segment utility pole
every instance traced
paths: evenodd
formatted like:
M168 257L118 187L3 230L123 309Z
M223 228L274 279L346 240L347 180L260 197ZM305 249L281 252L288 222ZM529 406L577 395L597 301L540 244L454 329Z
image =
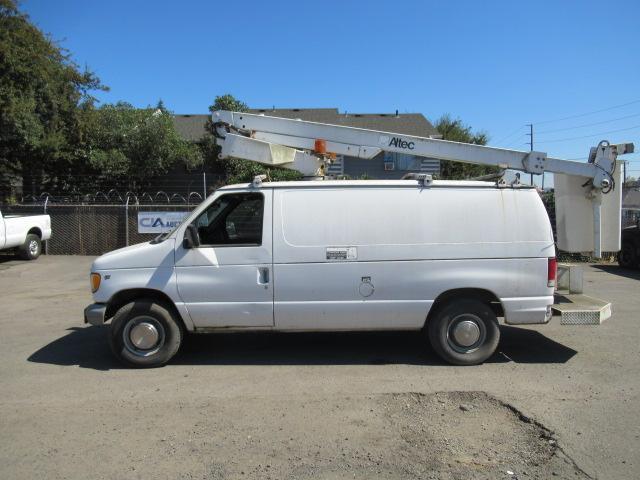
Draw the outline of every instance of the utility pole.
M207 196L207 192L206 177L206 172L203 171L203 201L206 200Z
M530 151L533 151L534 138L533 129L533 124L528 124L526 125L530 127L530 133L528 134L526 134L530 136L530 141L529 143L530 147ZM533 174L532 172L530 175L531 186L532 185L533 186L534 185Z

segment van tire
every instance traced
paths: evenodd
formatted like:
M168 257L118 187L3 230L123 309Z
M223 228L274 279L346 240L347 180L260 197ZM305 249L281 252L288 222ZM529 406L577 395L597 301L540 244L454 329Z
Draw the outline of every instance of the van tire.
M622 247L618 254L618 263L621 267L628 268L638 268L639 266L638 257L636 253L636 247L632 242L627 240L622 243Z
M18 252L21 259L28 260L33 260L37 259L40 255L42 251L42 245L41 240L39 236L35 234L28 234L23 245L18 248Z
M440 357L447 362L456 365L475 365L480 364L489 358L495 351L499 343L500 333L497 318L491 307L487 304L475 299L460 299L451 301L435 311L433 317L428 320L427 329L429 340L433 348Z
M157 367L163 366L171 360L179 350L184 336L183 323L177 319L171 309L166 306L149 299L139 299L131 302L120 308L115 314L112 321L108 337L110 346L113 353L120 361L129 366L144 368Z

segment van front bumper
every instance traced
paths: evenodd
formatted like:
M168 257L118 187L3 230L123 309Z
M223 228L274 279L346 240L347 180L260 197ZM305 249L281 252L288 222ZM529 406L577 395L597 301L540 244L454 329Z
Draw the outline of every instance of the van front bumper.
M551 308L554 302L554 296L545 296L541 297L507 298L500 299L504 310L506 324L514 325L533 324L544 324L550 322L552 313Z
M95 326L99 326L105 324L106 305L97 303L96 304L92 304L86 307L84 311L84 323L88 323Z

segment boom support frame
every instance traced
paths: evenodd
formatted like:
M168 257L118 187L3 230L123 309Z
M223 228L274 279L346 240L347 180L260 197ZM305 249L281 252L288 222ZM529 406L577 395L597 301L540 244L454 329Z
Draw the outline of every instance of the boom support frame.
M512 150L387 132L246 113L223 111L213 111L212 118L215 129L216 141L221 147L220 158L234 157L296 170L309 177L325 177L326 167L338 154L370 160L382 152L393 152L441 160L446 160L518 170L533 174L558 173L574 177L584 177L584 195L593 203L593 251L596 257L601 256L601 209L602 195L614 191L616 184L614 174L618 155L634 152L633 143L615 144L604 141L591 148L587 163L548 157L545 152Z

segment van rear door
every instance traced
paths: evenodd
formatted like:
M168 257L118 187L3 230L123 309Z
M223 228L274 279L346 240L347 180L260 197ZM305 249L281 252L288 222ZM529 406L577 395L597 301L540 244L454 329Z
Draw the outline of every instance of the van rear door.
M256 327L273 326L272 225L272 190L266 189L256 192L226 192L216 198L203 213L199 215L193 223L197 227L201 244L195 248L185 249L180 241L176 246L176 273L179 293L187 308L196 328L237 327Z

